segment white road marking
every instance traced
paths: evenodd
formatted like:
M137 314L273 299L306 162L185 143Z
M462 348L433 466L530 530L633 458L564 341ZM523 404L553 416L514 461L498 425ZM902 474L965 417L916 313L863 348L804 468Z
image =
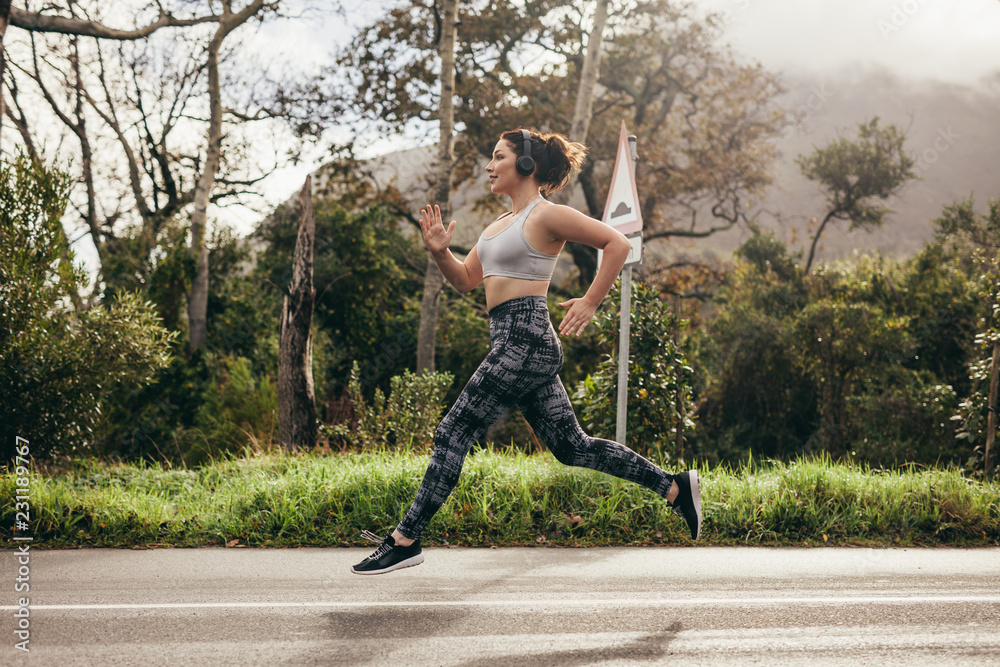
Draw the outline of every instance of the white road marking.
M34 611L175 609L226 608L335 608L424 607L484 607L507 606L525 607L530 606L556 607L573 606L714 606L775 605L941 604L1000 604L1000 596L970 595L941 595L937 596L855 596L833 597L752 597L645 599L619 599L615 598L585 599L506 600L412 601L351 601L282 602L278 601L236 602L126 603L98 604L31 604L30 609ZM8 611L18 610L17 606L0 606L0 610Z

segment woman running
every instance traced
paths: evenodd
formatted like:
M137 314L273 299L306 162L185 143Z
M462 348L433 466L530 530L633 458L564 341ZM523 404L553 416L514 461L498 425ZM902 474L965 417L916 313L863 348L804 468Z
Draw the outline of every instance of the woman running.
M671 475L620 443L588 436L579 425L559 374L564 362L563 351L547 310L546 295L559 252L568 240L603 249L603 261L587 294L558 304L569 309L558 328L561 335L580 335L613 285L629 253L630 243L622 233L569 207L551 203L541 197L567 185L571 172L582 165L586 148L559 134L541 134L521 128L503 133L486 168L492 193L509 196L512 209L486 228L463 264L448 250L457 221L444 228L439 206L422 208L420 224L425 243L445 278L457 289L466 293L484 282L492 347L436 430L431 460L415 499L397 528L384 538L365 530L362 536L380 545L375 553L351 568L356 574L379 574L419 564L424 560L419 537L457 483L467 452L508 409L516 405L540 439L561 463L594 469L644 486L665 497L675 512L687 522L693 540L699 539L702 523L699 479L696 471Z

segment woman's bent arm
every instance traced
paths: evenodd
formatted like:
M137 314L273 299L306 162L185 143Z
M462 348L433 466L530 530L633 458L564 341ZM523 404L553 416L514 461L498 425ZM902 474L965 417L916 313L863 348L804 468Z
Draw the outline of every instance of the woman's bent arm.
M476 251L473 249L465 263L459 262L448 247L438 252L430 252L445 279L461 292L468 292L475 288L482 280L480 268L479 281L474 281L468 266Z
M602 248L603 256L598 272L583 299L592 304L595 308L599 307L610 290L622 269L631 249L631 243L618 231L620 237L610 241Z
M558 304L568 309L559 327L559 332L564 335L581 334L606 296L626 261L631 243L624 235L603 223L569 207L560 205L545 206L538 219L541 226L557 239L582 243L604 251L601 267L584 297L571 299Z
M582 299L597 308L602 302L621 271L630 251L631 243L623 234L603 223L567 206L551 205L543 209L538 219L539 223L552 237L567 241L577 242L603 250L603 258L599 270L586 294Z

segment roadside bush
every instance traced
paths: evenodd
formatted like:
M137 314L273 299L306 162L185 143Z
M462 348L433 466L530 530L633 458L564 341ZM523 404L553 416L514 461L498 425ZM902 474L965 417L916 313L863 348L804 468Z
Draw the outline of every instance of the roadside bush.
M361 391L359 364L354 360L348 390L355 409L356 425L353 430L347 424L341 423L323 429L331 438L332 444L342 449L349 448L409 449L426 450L433 446L434 435L444 407L443 398L454 378L450 373L428 373L420 377L406 369L403 374L392 377L390 394L387 398L378 387L370 406Z
M94 452L99 455L131 461L142 460L197 467L232 454L241 455L251 451L263 451L275 446L277 427L277 396L273 373L258 371L253 361L241 356L219 355L210 350L201 349L192 354L180 350L169 367L158 373L155 384L144 387L126 388L116 396L98 434Z
M694 434L691 444L696 454L712 461L737 461L751 456L780 459L800 453L819 423L817 389L797 360L793 331L788 325L790 314L802 308L807 300L801 269L790 258L784 245L769 235L754 235L738 250L735 266L727 276L715 301L716 310L692 336L691 346L700 386L696 401L700 428Z
M911 461L932 462L939 460L961 460L964 455L953 443L951 417L957 402L955 393L950 386L941 384L929 372L903 371L898 381L883 389L849 397L847 401L845 440L850 444L849 456L868 461L877 461L885 465L900 465Z
M960 402L951 418L952 422L957 425L956 436L959 441L967 445L970 451L966 463L968 468L980 468L984 462L988 429L990 374L994 346L1000 338L1000 281L991 295L993 314L989 321L984 321L985 331L975 336L979 355L968 365L969 375L972 385L972 392ZM991 451L991 461L994 466L997 459L997 449Z
M169 345L172 335L164 329L152 304L131 293L118 293L111 303L84 310L82 304L72 307L84 278L83 272L72 266L73 257L60 222L67 203L70 181L64 173L35 164L22 155L0 165L0 460L12 459L16 435L30 441L31 456L42 459L65 453L79 452L90 447L90 438L110 390L120 385L142 385L169 362Z
M680 422L685 432L692 430L695 424L690 418L690 378L692 371L683 353L673 342L675 319L668 306L661 301L656 291L637 280L632 283L628 389L626 427L628 446L643 455L664 462L675 460L682 455L676 448L675 432ZM618 363L615 355L606 354L595 371L574 387L573 398L581 407L579 411L583 428L594 437L614 439L616 435L618 382ZM594 321L600 342L616 351L620 322L620 306L599 311ZM621 304L621 281L619 277L606 298L613 304Z
M214 370L208 366L204 348L192 354L186 350L186 342L178 337L172 341L172 355L169 364L158 371L149 385L121 385L111 394L94 437L93 453L98 456L129 461L144 460L183 464L178 436L195 425L195 419L201 406L203 393L211 380Z
M754 235L737 253L737 263L717 295L717 312L697 335L698 369L706 384L699 398L697 452L712 459L737 460L751 456L780 457L825 452L836 458L852 457L876 464L963 462L971 450L963 443L956 442L947 422L961 394L951 382L959 380L969 345L962 340L974 323L978 308L968 280L939 245L931 245L915 258L901 262L877 256L858 255L848 260L823 264L808 276L792 261L784 245L769 235Z
M970 469L983 469L988 428L990 372L994 347L1000 339L1000 199L990 199L986 215L977 215L971 198L946 208L941 218L935 221L938 226L937 236L956 256L972 279L974 299L980 308L975 328L974 347L967 365L967 376L970 387L951 419L957 426L956 437L971 450L965 466ZM991 462L994 467L998 456L995 448L991 453Z
M201 396L202 401L196 417L194 427L178 434L180 455L187 466L198 465L227 453L241 453L248 447L267 448L271 446L277 427L277 390L269 375L255 376L250 361L242 357L224 357L211 364L215 369L212 379Z

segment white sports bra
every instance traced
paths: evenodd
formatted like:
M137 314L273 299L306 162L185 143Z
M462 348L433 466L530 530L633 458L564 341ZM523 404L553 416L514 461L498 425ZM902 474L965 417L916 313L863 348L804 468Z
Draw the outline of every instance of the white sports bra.
M483 268L483 277L496 275L533 280L550 280L559 256L540 252L532 247L525 237L523 228L525 219L536 204L544 199L540 198L533 201L505 228L492 236L487 237L484 229L477 244L477 253ZM506 233L512 228L518 228L518 233Z

